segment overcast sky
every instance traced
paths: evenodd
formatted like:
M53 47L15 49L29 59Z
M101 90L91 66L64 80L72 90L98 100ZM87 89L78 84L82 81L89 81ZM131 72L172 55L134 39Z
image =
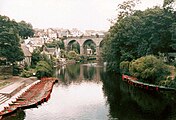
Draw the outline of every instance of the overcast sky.
M66 28L70 29L73 28L77 28L83 30L87 29L102 30L108 30L110 26L110 22L107 20L110 19L115 18L117 11L116 11L118 3L123 3L121 2L125 0L0 0L0 13L1 15L5 15L17 21L19 21L23 20L32 24L34 28L47 28L51 27L56 28ZM157 5L162 5L163 1L164 0L141 0L142 2L138 7L138 8L143 9Z

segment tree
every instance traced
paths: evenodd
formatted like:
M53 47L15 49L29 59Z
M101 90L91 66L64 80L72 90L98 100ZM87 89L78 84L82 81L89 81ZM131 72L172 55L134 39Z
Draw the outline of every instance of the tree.
M53 70L51 66L45 61L40 61L37 63L36 70L36 75L38 78L47 77L51 77L53 74Z
M32 37L34 35L34 31L32 25L29 23L24 22L26 21L22 21L18 23L18 27L17 28L19 32L19 36L23 38L23 39L28 37Z
M18 34L15 33L12 29L10 30L5 30L4 28L4 31L0 32L0 55L1 57L5 57L6 58L8 62L13 63L15 63L15 61L19 61L23 60L24 56L24 55L21 49L19 41L20 41L20 39L18 35Z
M113 70L118 70L120 62L123 61L129 61L151 54L158 55L159 52L167 54L169 52L174 50L173 46L175 43L172 38L172 27L176 19L174 12L169 10L160 8L158 7L153 7L155 8L144 10L146 11L133 11L129 13L123 12L122 13L118 18L119 18L114 25L110 28L109 33L104 39L105 43L103 50L103 55L104 59L108 62L108 67L109 67Z
M120 27L119 29L120 25L119 23L125 18L133 14L134 10L133 9L138 1L139 0L127 0L129 1L125 1L121 4L119 4L117 10L118 10L118 14L116 19L114 20L116 21L111 21L112 25L113 24L110 28L108 32L104 38L104 45L102 49L102 55L104 60L107 61L107 68L108 70L112 70L119 71L119 66L121 59L121 51L119 41L121 40L119 39L114 38L117 36L119 30L123 30L123 25L121 29Z
M33 36L34 32L33 33L32 25L29 23L24 22L26 21L22 21L18 23L14 20L10 20L10 18L6 16L1 16L0 14L0 57L2 57L6 58L8 62L15 63L16 61L20 61L23 60L24 56L24 55L21 49L20 44L20 35L23 38L27 38L29 36Z
M36 66L39 61L40 61L42 56L41 57L41 53L39 49L35 49L32 54L31 62L31 66L34 67Z
M59 46L60 49L64 49L64 44L63 40L52 40L54 41L50 43L46 43L46 46L50 48L55 47L53 48L57 47L58 48Z

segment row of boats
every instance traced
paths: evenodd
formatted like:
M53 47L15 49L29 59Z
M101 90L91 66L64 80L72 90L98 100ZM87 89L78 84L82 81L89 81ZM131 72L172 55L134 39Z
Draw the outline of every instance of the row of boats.
M11 103L0 112L0 116L3 116L11 113L16 111L16 110L24 108L24 109L26 108L30 108L38 105L43 103L44 102L48 101L49 97L50 99L50 94L51 94L54 83L58 80L55 78L42 78L41 81L35 84L28 89L22 94L14 101L11 102L13 103Z
M136 87L148 90L153 90L157 91L161 90L170 91L176 91L176 89L174 88L167 87L158 85L151 84L145 83L138 81L138 79L134 77L126 75L123 74L122 76L122 80L127 82L127 83Z

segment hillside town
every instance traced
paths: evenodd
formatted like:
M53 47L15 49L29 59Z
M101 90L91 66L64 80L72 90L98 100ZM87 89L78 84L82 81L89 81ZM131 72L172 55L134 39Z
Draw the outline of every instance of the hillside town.
M76 28L70 29L72 30L66 29L62 29L64 28L58 29L51 28L45 29L41 29L35 28L34 31L34 35L33 37L29 37L26 39L24 39L24 41L21 45L21 47L23 51L25 58L25 59L19 63L24 65L25 63L30 66L31 64L31 59L33 51L37 48L43 48L41 47L45 46L45 48L42 53L44 53L48 55L49 57L54 56L58 59L59 58L61 57L60 48L47 48L45 45L45 43L50 43L54 41L52 40L66 40L68 38L74 38L91 37L104 36L106 33L106 31L87 30L84 31L84 32Z

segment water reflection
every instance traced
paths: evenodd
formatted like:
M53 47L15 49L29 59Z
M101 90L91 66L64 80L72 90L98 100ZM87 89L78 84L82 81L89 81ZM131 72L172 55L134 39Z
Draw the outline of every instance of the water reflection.
M114 79L112 78L108 75L104 75L103 82L103 88L104 92L107 97L107 103L108 101L110 107L109 111L111 119L112 118L117 118L121 120L161 120L176 119L175 115L176 111L174 108L176 102L174 96L173 98L174 93L172 92L164 92L148 91L139 89L129 85L120 80L120 76L114 77Z
M96 67L95 65L87 64L73 64L75 65L70 65L66 67L59 70L60 71L57 75L58 78L60 78L60 82L62 82L60 84L68 86L69 85L72 83L80 83L84 81L84 82L86 81L99 82L100 80L100 78L99 69L103 69L100 67Z
M11 116L7 116L2 120L30 120L34 119L43 120L53 119L62 120L64 119L69 120L77 119L84 120L108 120L106 119L115 120L172 120L176 119L176 96L174 96L175 92L159 92L142 90L134 87L127 84L121 80L121 76L113 73L106 72L105 68L99 65L95 64L76 64L61 68L56 72L59 79L58 83L54 85L50 100L46 103L36 108L25 110L25 112L21 110Z

